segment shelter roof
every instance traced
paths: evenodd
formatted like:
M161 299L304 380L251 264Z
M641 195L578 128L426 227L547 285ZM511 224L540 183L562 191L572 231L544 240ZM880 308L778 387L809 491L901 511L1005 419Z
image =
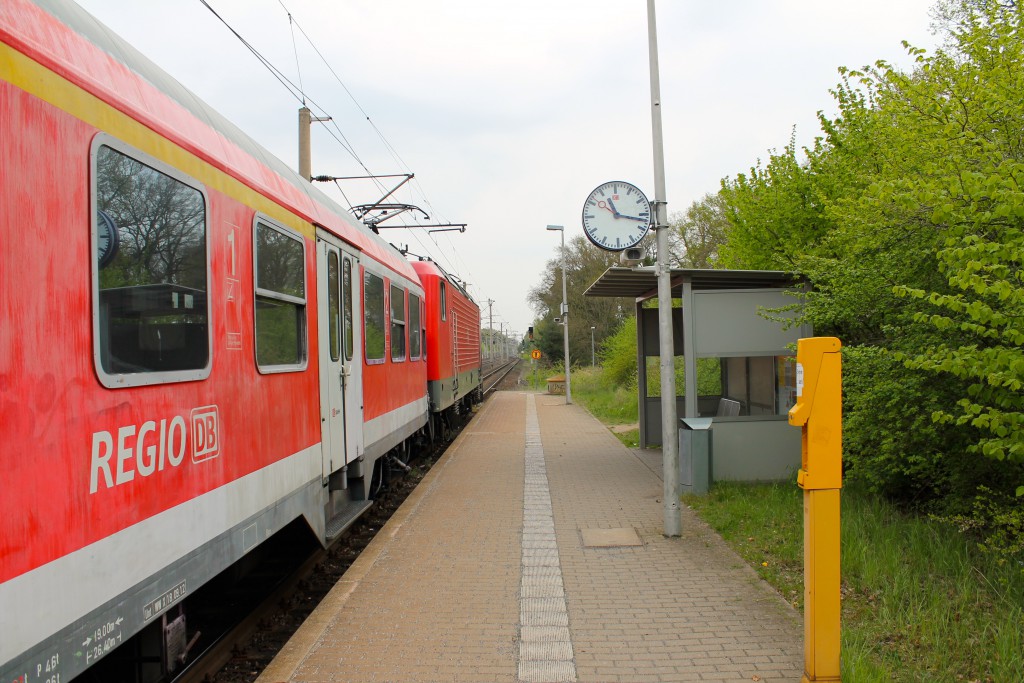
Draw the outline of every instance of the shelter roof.
M673 298L681 298L683 283L690 282L694 290L745 289L763 289L792 287L804 283L803 278L797 274L781 271L736 270L715 269L671 269L671 285ZM611 267L585 291L585 296L596 297L626 297L643 301L657 296L657 276L654 266L641 268Z

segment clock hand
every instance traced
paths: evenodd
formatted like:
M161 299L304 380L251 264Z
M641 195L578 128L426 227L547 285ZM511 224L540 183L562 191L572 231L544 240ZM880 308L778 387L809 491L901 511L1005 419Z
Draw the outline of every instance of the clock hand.
M622 216L614 206L613 200L610 197L608 200L608 204L610 205L615 217L618 218Z
M615 212L613 208L609 208L608 204L603 201L598 201L597 204L600 208L607 210L613 213L614 214Z
M631 220L643 222L648 222L648 218L633 216L622 214L618 214L619 217L625 218Z

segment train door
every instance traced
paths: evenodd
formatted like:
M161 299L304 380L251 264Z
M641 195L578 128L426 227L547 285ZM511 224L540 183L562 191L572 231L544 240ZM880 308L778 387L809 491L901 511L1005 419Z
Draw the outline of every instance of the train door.
M359 302L358 257L356 253L342 246L340 242L326 233L319 233L317 242L318 272L318 312L323 474L324 479L362 454L362 413L361 358L358 351L361 347L358 308Z

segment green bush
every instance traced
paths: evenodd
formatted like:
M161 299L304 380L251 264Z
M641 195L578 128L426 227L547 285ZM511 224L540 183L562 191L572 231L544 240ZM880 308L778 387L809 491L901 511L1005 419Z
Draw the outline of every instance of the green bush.
M619 327L614 334L607 338L602 345L600 353L601 366L606 384L610 386L637 386L637 337L636 316L629 316Z
M968 440L949 429L938 429L931 419L931 413L941 405L941 396L951 394L940 383L921 373L908 370L902 362L884 349L866 346L848 346L843 348L843 448L847 473L852 479L862 481L873 491L904 501L921 501L933 499L948 491L962 464Z

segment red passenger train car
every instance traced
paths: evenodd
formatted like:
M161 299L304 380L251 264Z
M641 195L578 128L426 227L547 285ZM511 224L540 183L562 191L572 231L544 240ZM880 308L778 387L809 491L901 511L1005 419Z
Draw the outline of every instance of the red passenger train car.
M0 516L0 682L68 681L141 632L141 656L156 655L157 664L140 665L141 679L152 680L175 666L167 652L182 649L190 637L187 609L198 588L296 520L302 520L324 545L367 508L386 471L384 463L429 437L432 418L428 372L453 353L461 400L470 389L473 362L479 365L479 312L458 286L448 303L441 303L441 275L427 278L389 245L68 0L5 0L0 5L0 300L0 476L4 486L5 513ZM440 415L450 406L443 391L433 409Z

